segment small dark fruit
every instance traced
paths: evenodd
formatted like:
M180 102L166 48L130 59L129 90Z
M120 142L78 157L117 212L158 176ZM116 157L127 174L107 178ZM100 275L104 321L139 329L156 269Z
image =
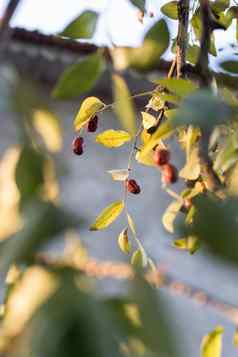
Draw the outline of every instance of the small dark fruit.
M97 130L98 124L98 116L96 115L90 119L87 125L87 131L90 132L95 132Z
M83 141L84 141L82 137L77 137L73 140L72 144L72 148L73 152L77 155L82 155L83 153Z
M126 184L127 184L127 188L128 192L130 192L134 194L139 194L141 191L140 187L134 179L129 179L131 180L128 180Z
M171 184L176 182L178 178L178 175L177 168L171 164L167 164L162 166L162 181L166 184Z
M170 159L170 152L166 149L157 148L154 153L153 158L154 161L156 165L161 166L168 164Z

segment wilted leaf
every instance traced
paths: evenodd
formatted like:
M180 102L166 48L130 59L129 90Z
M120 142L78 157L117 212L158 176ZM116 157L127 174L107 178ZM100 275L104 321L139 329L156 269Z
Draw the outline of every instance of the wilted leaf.
M171 92L176 95L182 98L187 96L198 89L197 85L193 82L190 80L186 79L179 79L172 78L168 79L164 79L158 80L154 83L161 85L161 86L166 88L169 92Z
M48 111L44 110L36 110L33 114L33 122L34 126L37 131L41 136L48 150L52 152L57 152L61 150L62 146L62 133L58 118L52 113Z
M174 231L173 223L183 204L182 198L181 201L176 201L171 203L168 207L163 215L162 220L162 222L165 228L168 232L173 233Z
M165 15L172 19L177 20L178 18L178 2L176 1L171 1L165 4L161 7L161 12Z
M238 72L238 61L231 60L229 61L225 61L220 64L221 67L225 70L232 73L237 74Z
M110 174L111 174L113 180L118 181L124 181L128 178L129 174L129 171L127 169L124 169L120 170L111 170L107 172Z
M85 99L81 105L80 109L76 116L74 120L74 127L76 131L79 131L95 114L102 109L105 105L101 100L96 97L89 97Z
M148 130L149 128L153 127L157 123L157 119L152 115L146 112L141 112L142 116L142 121L144 129Z
M222 327L218 326L219 327L216 327L214 331L213 331L203 338L201 346L201 357L221 357L222 349L222 335L224 330Z
M120 234L118 238L118 244L120 248L123 253L127 254L129 253L131 249L131 245L128 238L128 228L127 228L123 230Z
M131 140L131 138L130 134L124 131L120 130L116 130L110 129L112 130L107 130L97 135L96 140L96 142L101 144L109 148L114 148L122 146L125 143Z
M136 131L135 111L132 99L126 83L122 77L118 75L114 75L113 77L114 87L114 109L123 127L133 136L135 135Z
M69 37L73 39L87 38L91 38L93 36L96 26L97 19L98 17L97 13L96 13L92 11L85 11L79 16L75 19L65 28L61 34L61 36Z
M83 94L91 89L95 84L104 70L104 61L102 57L98 54L88 55L85 59L83 59L78 63L77 63L67 68L61 76L53 91L53 97L60 99L69 99L77 97Z
M124 207L124 202L122 201L115 201L104 209L96 219L95 223L89 227L91 231L101 230L107 228L121 213Z
M199 177L201 169L200 166L200 161L198 148L196 145L191 151L187 159L186 165L180 170L179 175L181 177L185 179L186 180L195 180Z

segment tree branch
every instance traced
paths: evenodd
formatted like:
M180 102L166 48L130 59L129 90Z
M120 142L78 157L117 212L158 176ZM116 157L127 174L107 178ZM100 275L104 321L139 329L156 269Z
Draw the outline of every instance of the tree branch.
M12 18L15 12L15 11L21 0L10 0L6 8L3 16L1 20L0 27L0 44L1 42L0 48L2 52L7 43L11 35L12 30L9 25Z
M189 14L189 0L179 0L178 5L178 18L179 22L178 29L177 41L176 54L177 74L177 78L182 78L184 74L184 70L186 62L186 54L188 38L188 34Z

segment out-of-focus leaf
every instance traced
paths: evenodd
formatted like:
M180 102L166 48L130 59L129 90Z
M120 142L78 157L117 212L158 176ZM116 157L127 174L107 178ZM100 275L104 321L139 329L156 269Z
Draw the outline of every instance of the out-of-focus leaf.
M126 228L120 233L118 239L118 243L119 247L123 253L128 254L131 250L131 245L128 238L128 228Z
M127 53L128 63L130 67L139 71L146 71L151 69L156 68L157 64L158 64L158 60L164 52L165 52L169 45L169 32L168 27L164 19L161 19L148 31L144 39L142 46L138 48L134 48L130 49Z
M191 151L187 159L186 165L180 170L179 175L181 177L185 179L186 180L195 180L199 177L201 169L200 168L200 160L199 155L198 148L199 147L195 146L194 147Z
M136 126L135 111L132 99L128 88L126 83L122 77L118 75L114 75L113 77L114 89L114 109L123 127L133 136L135 135L136 131Z
M228 192L229 194L234 196L238 196L238 179L237 181L238 173L238 163L236 163L234 167L228 175L226 184L227 186Z
M67 68L61 76L53 91L53 96L58 99L69 99L77 97L81 95L90 90L94 86L101 75L104 69L104 61L101 55L97 54L92 54L83 59L79 62Z
M176 344L174 332L167 319L168 313L165 301L160 294L157 294L155 289L150 286L138 273L134 279L133 279L131 296L132 300L138 308L142 329L137 333L146 346L154 352L156 356L163 356L176 357L180 356L178 347Z
M161 7L161 12L165 15L172 19L177 20L178 18L178 2L176 1L171 1L165 4Z
M131 3L138 8L143 12L145 12L145 0L130 0Z
M211 7L214 11L218 13L221 12L225 11L230 5L230 0L216 0L212 2L211 3Z
M124 202L122 201L115 201L104 209L96 219L95 223L89 227L91 231L101 230L107 228L121 213L124 207Z
M8 269L11 264L19 262L25 262L31 258L40 246L51 240L64 231L64 230L75 227L78 223L75 219L76 218L68 215L63 209L56 207L50 203L34 202L35 203L28 204L24 210L24 226L22 230L14 236L2 242L0 246L1 266L3 270Z
M127 213L127 217L129 226L131 230L134 235L135 237L136 235L136 227L134 221L129 213Z
M238 346L238 328L236 328L233 338L233 343L237 348Z
M148 258L145 250L143 246L137 236L136 227L136 226L133 219L129 213L127 213L127 218L129 227L131 231L138 246L140 253L134 252L135 258L132 257L131 262L135 259L136 261L140 261L141 259L141 266L146 267L148 263Z
M23 205L39 195L41 190L43 186L44 178L44 165L45 159L43 155L30 147L26 146L21 151L19 159L17 164L15 173L16 183L18 189L20 193L20 198L22 206Z
M161 79L156 81L155 83L160 85L164 87L169 91L182 98L187 96L189 95L198 89L197 85L193 82L189 80L181 79L169 78L171 79Z
M232 134L230 134L228 139L220 149L215 159L214 164L214 169L220 173L223 174L228 170L237 162L238 158L238 146L234 142L232 139Z
M199 248L200 247L200 243L198 239L197 238L193 236L191 236L184 238L175 240L173 243L174 247L178 248L177 249L189 251L190 254L194 254Z
M37 131L41 136L48 150L52 152L57 152L61 150L62 146L62 135L61 126L60 128L58 117L52 113L48 111L44 110L36 110L33 114L33 122L34 126Z
M188 61L193 64L196 64L197 62L200 51L200 47L196 45L188 45L188 47L186 55L187 61Z
M101 144L109 148L114 148L122 146L122 145L131 140L131 135L125 131L119 130L115 130L109 129L111 130L107 130L97 135L96 140L96 142Z
M235 74L238 74L238 61L231 60L229 61L225 61L220 64L221 67L225 70Z
M101 100L96 97L89 97L85 99L81 105L80 109L76 116L74 120L74 127L76 131L79 131L98 111L102 110L105 105Z
M165 228L168 232L173 233L174 231L173 224L175 219L183 204L182 198L181 201L175 201L170 204L163 215L162 220L162 222Z
M96 26L98 15L93 11L85 11L79 16L75 19L65 28L61 34L62 36L69 37L73 39L87 38L91 38L93 36Z
M141 153L139 150L136 154L135 158L139 163L147 166L151 166L156 167L156 165L153 159L153 151L151 151L145 155L141 155Z
M107 172L110 174L111 174L113 180L118 181L124 181L128 178L129 174L129 171L127 169L124 169L120 170L111 170Z
M141 112L142 116L142 121L144 129L146 129L146 130L152 127L156 124L157 120L154 116L146 112Z
M216 327L214 331L213 331L203 338L201 345L201 357L221 357L222 349L222 335L224 330L221 326L217 326L219 327Z

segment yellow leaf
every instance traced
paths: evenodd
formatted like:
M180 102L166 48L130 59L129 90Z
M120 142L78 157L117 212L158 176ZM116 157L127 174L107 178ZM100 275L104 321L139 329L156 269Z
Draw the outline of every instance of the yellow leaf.
M201 345L201 357L221 357L222 349L222 335L224 330L221 326L217 326L214 331L213 331L203 338Z
M132 218L129 213L127 213L127 217L129 226L133 234L136 236L136 231L135 224Z
M233 338L233 342L236 347L238 347L238 328L236 328Z
M136 120L135 111L132 99L128 88L126 83L122 77L118 75L114 75L113 77L114 87L114 109L123 127L133 136L135 135L136 131Z
M131 140L131 138L130 134L124 131L120 130L116 131L116 130L111 129L103 132L96 136L96 142L101 144L109 148L113 148L122 146L123 144Z
M153 152L151 151L145 155L143 156L142 157L140 151L139 151L137 152L135 157L138 162L144 165L149 166L153 166L155 167L156 165L153 159Z
M148 130L150 128L156 125L157 121L157 119L152 115L146 112L141 112L142 116L142 121L144 129Z
M142 141L144 144L148 142L150 140L151 136L151 134L149 134L145 129L141 132L141 136L140 136Z
M182 199L181 201L175 201L170 204L163 215L162 220L162 222L165 228L168 232L173 233L173 223L179 211L183 204L183 203Z
M96 220L94 224L90 226L90 230L92 231L101 230L107 228L121 213L124 207L124 202L122 201L115 201L104 209L96 219Z
M182 250L186 250L190 252L190 254L193 254L198 250L199 246L199 242L197 237L194 236L190 236L185 238L175 240L173 243L174 247L179 249Z
M95 97L87 97L83 102L81 106L79 111L74 120L74 127L76 131L79 131L95 114L99 111L104 108L105 104L99 99Z
M62 134L58 118L52 113L46 110L36 110L33 114L33 124L36 130L41 136L48 150L52 152L57 152L61 150L62 146Z
M129 171L127 169L124 169L120 170L114 170L106 171L110 174L111 174L113 180L118 181L124 181L128 178L129 174Z
M154 134L153 133L150 140L149 140L141 151L141 157L145 156L146 155L159 143L162 138L165 138L171 135L174 130L174 128L171 120L167 120L156 130Z
M140 249L137 249L133 254L131 258L131 264L138 267L143 267L143 257Z
M120 248L123 253L127 254L129 253L131 249L131 245L128 239L128 230L127 228L123 230L120 234L118 238L118 244Z
M185 166L180 170L179 175L181 177L187 180L195 180L199 177L201 169L200 166L200 161L199 157L198 148L199 147L195 146L191 149L191 151L187 159L187 162Z

